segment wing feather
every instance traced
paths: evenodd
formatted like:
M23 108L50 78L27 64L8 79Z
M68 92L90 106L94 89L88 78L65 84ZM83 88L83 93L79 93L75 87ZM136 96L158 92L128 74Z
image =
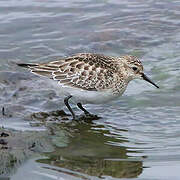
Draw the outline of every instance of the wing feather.
M112 57L103 56L101 55L83 54L79 54L68 58L57 61L49 62L50 63L39 64L35 66L29 66L29 69L30 67L32 73L50 78L56 81L60 84L64 86L70 86L87 90L98 90L106 88L110 88L113 78L113 73L109 73L113 71L115 72L116 70L115 66L112 65L112 61L113 61Z

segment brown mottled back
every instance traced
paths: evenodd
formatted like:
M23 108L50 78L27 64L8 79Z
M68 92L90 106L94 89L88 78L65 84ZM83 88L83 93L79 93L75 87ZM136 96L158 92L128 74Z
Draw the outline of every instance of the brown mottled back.
M39 64L35 66L30 66L31 71L36 74L44 76L46 76L57 81L61 84L65 86L70 86L87 90L96 90L107 89L112 87L113 78L113 74L117 72L117 68L116 61L118 60L113 57L106 56L97 54L91 54L86 53L82 54L78 54L58 61L55 61L43 64Z

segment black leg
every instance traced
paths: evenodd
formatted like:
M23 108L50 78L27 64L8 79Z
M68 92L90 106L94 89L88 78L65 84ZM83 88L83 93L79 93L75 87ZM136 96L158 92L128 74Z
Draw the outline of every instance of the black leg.
M64 99L64 102L68 109L71 113L73 117L74 120L76 118L75 114L70 106L68 100L69 102L69 100L72 96L71 95L67 97Z
M83 107L81 103L77 103L77 105L85 114L86 115L90 115L90 113Z

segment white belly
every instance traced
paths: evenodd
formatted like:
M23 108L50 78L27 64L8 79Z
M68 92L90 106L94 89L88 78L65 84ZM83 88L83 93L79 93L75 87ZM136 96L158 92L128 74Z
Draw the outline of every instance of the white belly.
M55 81L52 81L51 79L51 83L55 89L58 94L58 95L63 96L61 95L67 96L71 95L72 96L71 100L75 103L77 103L79 102L83 104L101 104L106 103L110 101L115 100L117 97L123 95L121 94L113 94L111 90L101 91L92 91L82 90L78 88L66 87L59 84Z

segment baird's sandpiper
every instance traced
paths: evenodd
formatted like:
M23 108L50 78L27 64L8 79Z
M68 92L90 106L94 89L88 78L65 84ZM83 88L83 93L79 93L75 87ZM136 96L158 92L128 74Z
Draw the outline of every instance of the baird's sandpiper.
M82 105L87 103L92 104L98 104L105 103L112 100L116 99L124 93L129 82L134 79L142 79L152 84L156 87L160 88L146 76L143 71L143 66L141 62L137 57L129 55L118 57L107 56L98 54L86 53L81 53L73 56L64 58L57 61L53 61L48 63L32 64L17 64L20 66L28 68L32 71L31 72L37 75L44 76L52 82L59 91L65 95L64 102L67 107L75 120L76 116L68 102L70 98L74 101L81 110L84 111L85 115L91 115Z

